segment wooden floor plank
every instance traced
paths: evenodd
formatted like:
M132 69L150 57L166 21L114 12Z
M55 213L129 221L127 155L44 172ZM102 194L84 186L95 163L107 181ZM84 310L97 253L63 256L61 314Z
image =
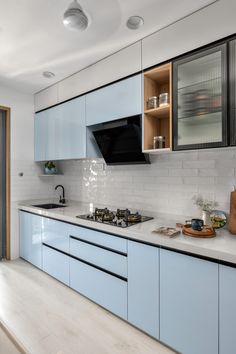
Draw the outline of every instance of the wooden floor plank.
M15 337L19 339L28 352L34 354L141 354L173 354L174 352L110 313L46 274L22 260L7 262L0 262L0 318L11 330Z

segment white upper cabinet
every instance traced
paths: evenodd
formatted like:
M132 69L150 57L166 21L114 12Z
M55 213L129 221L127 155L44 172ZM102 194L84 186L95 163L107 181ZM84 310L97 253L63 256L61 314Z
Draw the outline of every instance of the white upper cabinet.
M137 72L141 70L141 42L138 42L98 62L62 81L58 83L58 95L59 103L68 99L82 94L109 83Z
M35 106L35 112L36 112L54 105L58 103L58 84L54 84L56 85L51 86L46 89L35 94L34 99L35 97L35 102L34 100Z
M147 37L142 40L142 57L143 69L171 59L177 56L222 38L235 32L235 18L236 4L235 0L215 1L213 4L200 10L153 34Z
M134 76L97 90L93 92L86 95L86 125L88 126L131 116L141 114L142 110L141 103L142 101L141 96L142 92L141 83L141 74L139 74Z

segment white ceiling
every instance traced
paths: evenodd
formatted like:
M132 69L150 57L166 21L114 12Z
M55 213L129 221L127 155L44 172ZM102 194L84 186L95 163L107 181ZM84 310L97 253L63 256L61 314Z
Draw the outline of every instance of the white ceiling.
M0 82L4 83L26 92L34 93L58 81L114 52L179 19L214 1L208 0L78 0L84 10L88 13L91 20L90 26L86 31L77 33L66 30L62 23L62 17L64 12L71 0L0 0ZM128 16L139 15L143 17L145 22L144 26L136 31L130 30L125 26ZM55 78L49 79L42 77L42 71L51 71L55 73Z

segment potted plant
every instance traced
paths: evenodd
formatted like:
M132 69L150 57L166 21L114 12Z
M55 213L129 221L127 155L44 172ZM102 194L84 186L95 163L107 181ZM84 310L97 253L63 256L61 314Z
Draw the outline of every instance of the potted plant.
M45 174L55 174L57 173L57 169L53 161L47 161L44 166L45 166Z
M211 220L210 215L212 210L217 206L218 206L218 202L210 200L199 195L195 195L193 198L194 204L200 209L202 216L203 222L204 220L204 225L211 225Z

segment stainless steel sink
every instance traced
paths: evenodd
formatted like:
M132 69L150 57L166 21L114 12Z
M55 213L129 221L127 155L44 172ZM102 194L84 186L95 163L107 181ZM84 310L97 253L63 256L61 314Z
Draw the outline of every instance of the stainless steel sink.
M51 203L47 203L49 204L43 204L33 205L31 206L45 209L52 209L66 207L66 205L62 205Z

